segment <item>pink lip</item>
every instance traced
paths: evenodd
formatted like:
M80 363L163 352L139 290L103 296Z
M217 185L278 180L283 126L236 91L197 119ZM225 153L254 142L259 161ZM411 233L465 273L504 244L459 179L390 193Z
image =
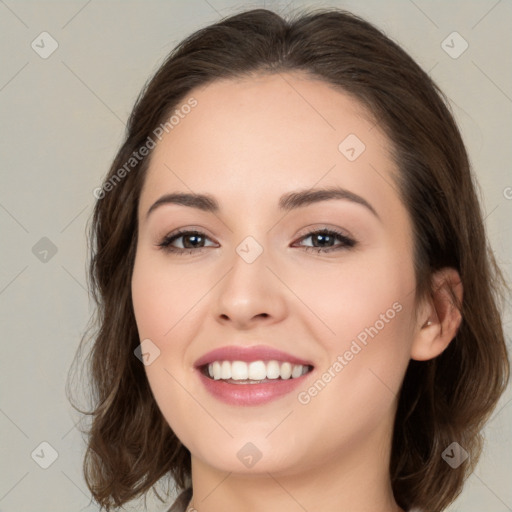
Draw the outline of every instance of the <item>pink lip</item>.
M202 373L201 367L215 361L241 361L250 362L260 360L268 361L273 360L297 364L313 366L310 361L304 360L274 348L260 345L251 347L227 346L209 352L197 360L195 364L197 374L207 390L216 398L230 405L246 406L257 405L272 401L291 392L299 386L309 377L312 371L298 378L280 379L274 379L258 384L235 384L225 381L211 379Z
M234 360L249 362L260 360L268 361L273 360L284 362L289 362L293 364L309 365L313 366L311 362L296 357L292 355L268 346L261 345L249 347L235 346L233 345L219 348L211 351L199 358L194 365L197 368L215 361L236 361Z
M196 370L200 379L209 393L221 401L230 405L243 406L251 406L258 405L272 401L281 397L291 392L299 386L304 384L304 380L310 376L312 372L310 372L297 378L292 378L284 380L278 379L258 384L234 384L220 380L214 380L205 376L200 370Z

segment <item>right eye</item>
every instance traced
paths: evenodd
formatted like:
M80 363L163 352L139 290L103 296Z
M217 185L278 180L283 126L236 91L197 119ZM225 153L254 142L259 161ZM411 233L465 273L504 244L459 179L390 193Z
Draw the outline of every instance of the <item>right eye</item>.
M196 252L201 252L204 246L197 245L203 242L208 238L205 234L199 231L187 230L180 230L180 231L166 235L161 242L157 244L162 250L173 253L180 254ZM183 248L172 246L173 243L181 237L183 241L188 240L190 241L185 243ZM190 243L192 247L185 247L185 245L189 245Z

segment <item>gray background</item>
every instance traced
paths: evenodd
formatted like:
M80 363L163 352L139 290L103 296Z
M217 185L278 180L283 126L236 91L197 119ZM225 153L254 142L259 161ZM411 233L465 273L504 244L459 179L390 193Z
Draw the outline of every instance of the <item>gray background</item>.
M2 264L0 270L0 307L2 322L2 370L0 374L0 425L1 429L0 512L96 511L81 473L84 444L75 424L79 418L67 401L64 386L68 370L92 310L86 287L86 226L94 204L93 190L99 186L123 138L124 125L141 87L176 43L191 32L245 7L266 7L284 13L290 10L289 2L235 2L220 0L125 2L101 1L28 1L0 0L0 33L2 65L0 71L1 157L0 222L2 233ZM345 7L375 23L400 44L428 71L449 97L479 181L489 239L503 268L510 275L511 253L512 176L509 171L512 158L512 67L512 4L511 0L451 1L404 0L376 1L293 2L293 8L304 5ZM450 511L479 512L512 511L511 392L508 388L486 429L486 449L479 465ZM56 51L44 60L30 45L45 30L59 43ZM470 46L456 59L443 49L442 42L456 30ZM59 454L51 466L43 470L35 461L49 461L49 450L38 446L46 440ZM453 54L462 50L462 39L446 40ZM167 509L149 494L148 504L151 511ZM505 319L510 347L510 301ZM142 510L141 501L126 510Z

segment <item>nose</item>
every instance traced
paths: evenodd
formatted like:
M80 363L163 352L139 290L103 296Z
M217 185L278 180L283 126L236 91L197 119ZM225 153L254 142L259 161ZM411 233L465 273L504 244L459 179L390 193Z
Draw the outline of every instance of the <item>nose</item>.
M268 266L269 262L264 250L253 262L249 263L236 253L234 257L232 266L225 276L217 286L215 308L216 321L224 325L230 324L235 328L241 330L247 330L263 323L267 325L281 321L286 314L286 288L282 281L276 276L277 272Z

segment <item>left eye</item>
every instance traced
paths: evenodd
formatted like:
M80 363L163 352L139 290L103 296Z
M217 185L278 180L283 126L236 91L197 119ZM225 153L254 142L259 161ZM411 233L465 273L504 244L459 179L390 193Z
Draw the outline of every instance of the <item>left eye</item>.
M318 253L323 252L329 252L353 247L356 245L356 241L342 233L329 229L320 230L311 232L300 238L300 240L305 240L309 238L324 245L310 247L312 246L305 247L305 249L310 251L312 250ZM341 243L337 246L332 246L328 244L335 241L337 238Z
M311 237L314 243L320 243L320 246L303 246L306 251L313 251L317 253L324 253L353 247L358 243L354 240L336 230L328 229L321 230L310 232L300 238L299 240L305 240ZM204 233L197 231L181 231L166 236L158 245L165 251L178 254L199 252L206 247L199 245L209 238ZM180 239L189 240L189 243L185 243L183 247L176 247L172 245L176 240ZM336 247L329 244L337 239L341 242Z

